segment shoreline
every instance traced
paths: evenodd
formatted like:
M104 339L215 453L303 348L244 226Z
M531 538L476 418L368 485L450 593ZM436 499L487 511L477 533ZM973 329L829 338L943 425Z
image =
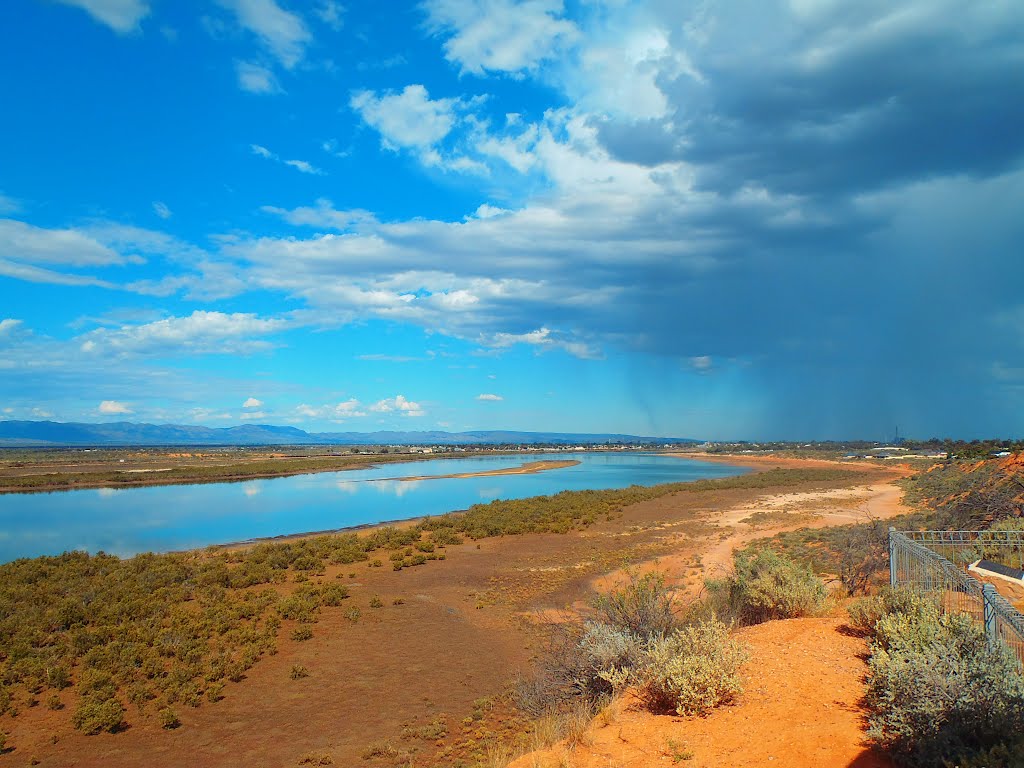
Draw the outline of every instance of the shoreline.
M500 456L511 455L505 451L483 451L471 453L450 455L412 454L396 454L374 455L338 457L346 460L330 466L282 467L246 473L242 471L248 465L244 462L227 465L211 465L235 471L212 477L191 475L168 477L166 473L186 470L191 467L161 467L141 469L119 469L113 468L92 473L54 472L18 475L12 477L44 477L52 479L50 483L34 487L5 484L6 477L0 477L0 495L17 494L56 493L79 490L112 489L116 490L137 488L224 483L237 483L323 473L373 469L389 464L399 464L442 459L460 460L485 456ZM120 476L90 479L89 474L102 474L110 472L116 473ZM272 457L264 460L288 462L288 458Z
M251 548L262 543L281 543L318 537L366 532L385 527L407 528L418 524L424 520L438 515L423 514L412 517L390 519L333 528L300 531L199 545L177 549L162 550L163 554L201 553L207 551L234 551ZM840 462L829 460L782 458L771 456L747 456L723 454L708 456L699 453L681 452L664 452L657 455L749 468L759 473L777 467L817 466L822 467L849 466ZM531 474L547 470L577 465L582 462L574 460L551 460L530 462L498 470L438 476L411 476L392 478L378 478L374 480L406 481L434 479L469 478L479 476L511 474ZM297 472L287 475L274 475L263 478L251 476L229 481L211 479L198 484L221 482L243 482L250 480L345 470L326 469ZM198 483L176 482L144 484L154 486L189 485ZM464 513L466 509L446 510L442 515ZM76 489L49 489L30 492L44 493ZM348 467L347 469L366 469L381 465L371 465ZM409 463L429 459L424 457L409 459ZM402 461L390 461L385 463L406 463L404 456ZM122 559L129 559L137 555L128 555Z
M411 476L392 478L382 478L378 480L395 480L405 482L440 479L463 479L481 477L508 475L535 474L540 472L571 467L579 465L581 462L577 460L550 460L523 463L516 467L465 473L456 473L444 475L433 475Z
M322 536L341 535L369 531L384 527L404 528L413 526L428 518L440 515L419 515L414 517L393 519L329 529L281 534L208 545L172 551L177 554L210 550L227 550L232 551L252 547L262 543L276 543L300 540ZM433 478L470 477L489 474L520 474L533 473L544 470L536 468L530 472L518 472L512 471L535 465L551 464L566 465L576 465L581 462L568 460L547 462L529 462L518 467L505 470L494 470L483 473L466 473L461 475L433 476ZM697 457L679 453L660 454L678 458L691 459ZM442 515L456 515L466 512L466 509L455 509L442 513ZM388 478L393 481L431 479L429 475L425 478ZM730 462L723 459L717 463L745 466L739 462ZM754 471L767 471L767 467L757 465ZM543 469L554 469L559 467L547 467ZM801 460L794 460L798 464L802 464ZM695 480L686 482L699 482Z

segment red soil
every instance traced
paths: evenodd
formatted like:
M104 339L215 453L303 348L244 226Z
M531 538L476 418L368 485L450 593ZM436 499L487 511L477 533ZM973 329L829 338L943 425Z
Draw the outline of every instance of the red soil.
M736 705L720 708L703 719L650 714L628 699L622 713L599 716L574 748L559 747L525 755L509 768L556 768L568 764L576 768L605 768L612 766L670 765L677 760L688 768L740 768L776 765L780 768L891 768L891 761L864 744L864 720L859 704L864 688L866 642L845 630L842 620L832 618L776 621L741 630L737 635L750 645L751 660L745 665L748 687Z

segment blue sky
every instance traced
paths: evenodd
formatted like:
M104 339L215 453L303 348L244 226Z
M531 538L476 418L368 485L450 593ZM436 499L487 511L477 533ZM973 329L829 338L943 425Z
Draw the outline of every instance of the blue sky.
M608 0L428 0L420 3L288 2L281 0L12 0L0 17L0 418L207 424L276 423L323 431L394 429L614 431L721 439L807 439L954 436L1024 435L1024 5L1018 2L679 2Z

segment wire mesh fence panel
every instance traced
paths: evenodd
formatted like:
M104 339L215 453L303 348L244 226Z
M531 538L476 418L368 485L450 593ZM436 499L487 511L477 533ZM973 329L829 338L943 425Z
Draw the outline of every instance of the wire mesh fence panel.
M984 627L990 641L1003 643L1024 667L1024 616L1005 598L967 572L967 566L981 559L991 559L1007 565L1008 556L1020 556L1024 549L1024 533L999 531L932 531L900 532L890 529L889 541L890 561L890 579L892 586L902 586L934 599L945 613L964 613Z
M1024 569L1024 531L918 531L902 532L909 540L918 543L939 554L957 566L966 565L981 559L989 559L1020 569Z

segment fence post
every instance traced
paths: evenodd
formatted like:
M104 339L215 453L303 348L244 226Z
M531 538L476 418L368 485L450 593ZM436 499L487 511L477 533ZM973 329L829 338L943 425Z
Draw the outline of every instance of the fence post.
M897 584L897 580L895 558L895 543L894 538L895 528L890 525L888 536L889 561L890 571L890 587L896 588Z
M995 645L999 640L998 635L994 599L997 593L995 586L985 583L982 587L982 593L984 612L984 620L986 636L990 645Z

